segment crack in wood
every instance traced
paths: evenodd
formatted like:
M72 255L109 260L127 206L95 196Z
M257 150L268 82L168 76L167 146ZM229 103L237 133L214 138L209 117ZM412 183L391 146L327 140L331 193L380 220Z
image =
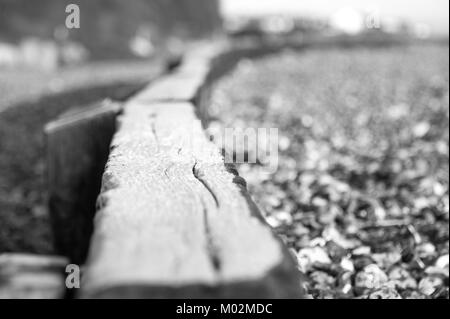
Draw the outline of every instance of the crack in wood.
M167 178L168 179L170 180L171 179L168 173L170 169L173 165L170 165L168 168L164 169L164 174Z
M295 263L287 250L266 225L258 208L247 191L245 182L233 165L225 164L214 144L207 143L202 125L206 122L208 102L201 97L209 90L211 82L221 75L242 56L257 56L260 51L245 47L234 49L226 45L222 48L213 46L205 51L194 51L188 55L192 59L183 64L178 71L156 84L152 84L136 97L128 101L120 120L110 156L100 202L101 211L96 218L96 227L83 280L82 297L99 298L181 298L295 298L301 295ZM118 251L122 258L116 261Z
M152 114L150 115L151 121L152 119L150 126L151 124L151 130L153 135L154 135L157 147L158 153L160 150L160 144L158 135L156 129L155 120L157 116L156 114Z
M203 215L204 227L207 245L207 250L209 259L216 274L219 275L221 271L222 265L220 257L219 250L214 240L213 234L210 227L209 220L209 215L207 205L205 204L203 199L201 199L202 204L203 208ZM208 185L202 178L203 174L197 166L199 164L196 160L192 170L194 176L206 189L211 195L214 201L217 208L219 208L219 202L216 196L212 190Z
M196 166L198 166L198 162L196 160L195 163L193 167L193 174L196 179L204 186L211 195L213 198L216 205L216 207L220 207L220 204L217 197L211 188L206 181L202 178L204 175L204 173Z
M208 256L211 262L213 268L216 274L220 274L222 265L220 258L220 256L219 251L214 241L214 239L209 225L208 216L208 211L205 205L204 207L204 226L207 244L207 246Z

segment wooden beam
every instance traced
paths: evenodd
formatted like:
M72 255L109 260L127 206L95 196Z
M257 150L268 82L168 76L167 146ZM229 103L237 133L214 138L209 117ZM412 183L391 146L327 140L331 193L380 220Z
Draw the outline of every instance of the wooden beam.
M64 298L66 290L64 275L65 268L68 262L64 257L42 256L22 254L4 254L0 256L0 299L59 299Z
M189 102L149 103L133 100L124 106L124 113L119 119L120 127L112 142L112 149L103 179L103 183L91 246L82 282L80 297L87 298L294 298L301 297L300 282L294 262L284 246L263 221L259 210L248 195L244 181L232 167L225 165L217 147L206 138L201 124L195 113L195 106Z
M55 121L48 124L45 128L47 143L49 205L55 239L55 244L58 254L68 256L73 263L82 264L85 260L92 231L92 221L96 210L95 206L97 197L100 191L101 179L109 153L109 145L115 130L116 118L121 106L108 100L98 104L68 113Z

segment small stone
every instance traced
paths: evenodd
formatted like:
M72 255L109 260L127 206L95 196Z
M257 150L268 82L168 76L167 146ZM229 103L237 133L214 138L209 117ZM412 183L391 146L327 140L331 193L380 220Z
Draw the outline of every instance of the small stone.
M428 296L431 296L438 289L444 284L444 282L442 278L434 276L429 276L422 279L419 284L419 291Z
M342 293L347 295L348 294L352 291L353 286L352 285L352 280L353 272L343 272L338 278L337 284L338 286L338 290Z
M405 299L426 299L429 298L425 295L417 291L413 290L407 290L403 292L402 293L402 297Z
M296 258L297 252L295 249L291 248L288 249L290 255L294 258Z
M393 105L387 112L387 114L391 119L396 120L403 118L408 116L410 112L410 108L408 104L399 104L397 105Z
M314 283L314 288L317 289L324 290L329 289L333 287L335 283L335 279L331 276L325 272L321 271L315 271L309 275L311 279Z
M370 255L371 251L371 248L367 246L362 246L357 248L352 251L353 256L359 256Z
M309 230L309 229L305 227L301 224L297 224L293 230L292 232L294 236L301 237L305 235L308 235L310 231Z
M311 269L315 263L324 264L331 264L331 260L326 252L323 248L319 247L314 247L312 248L305 248L300 250L297 255L297 258L300 270L305 273Z
M437 182L433 184L433 191L435 195L440 197L445 195L446 191L445 187L441 184Z
M318 216L318 222L323 225L328 225L333 224L333 223L338 215L336 214L336 210L335 210L330 207L331 208L323 208L319 209Z
M398 293L396 289L388 285L387 285L375 290L369 294L368 299L402 299L401 295Z
M321 207L326 207L328 203L328 201L320 197L314 197L312 200L312 205L320 208Z
M380 269L378 265L372 264L367 266L360 272L356 275L355 280L355 287L362 291L376 289L380 288L388 282L388 278L386 274Z
M367 255L363 256L358 256L353 259L353 263L356 271L362 271L365 267L374 263L373 259L369 256L365 256Z
M413 129L413 133L416 137L421 138L427 135L431 128L431 127L430 123L426 122L421 122L416 125L415 125Z
M273 196L269 196L265 198L265 203L269 206L273 208L276 208L281 206L281 200L277 197Z
M332 241L328 241L326 245L326 248L329 255L333 261L338 262L345 256L347 255L347 250L343 248L339 245Z
M313 268L316 270L325 272L334 277L338 276L338 275L344 271L340 265L333 263L329 264L317 263L313 265Z
M316 247L325 247L327 243L327 242L324 238L320 237L318 237L311 240L310 245L310 246L314 247L318 246Z
M382 268L387 269L391 267L401 261L402 257L400 252L388 252L390 253L386 253L372 254L371 256L374 261Z
M298 250L304 248L310 247L310 242L311 240L309 236L307 235L303 235L305 236L302 236L298 239L295 242L295 246L297 249Z
M328 241L332 241L344 249L353 249L358 245L361 243L357 240L350 240L344 237L336 228L337 227L327 227L322 233L323 238L324 238Z
M413 269L423 271L426 269L426 266L420 258L414 258L409 264L410 268Z
M444 255L438 258L435 264L435 265L437 268L446 269L448 273L449 267L449 255L447 254L448 255Z
M421 258L424 259L429 258L434 256L436 252L435 246L433 244L429 243L425 243L420 245L416 248L417 255Z
M329 300L337 298L335 293L334 290L328 289L320 289L316 288L315 290L314 288L315 299L329 299Z
M290 139L288 137L284 136L280 136L279 139L279 148L281 151L285 151L290 148L291 143Z
M272 216L266 216L265 219L267 223L268 224L273 228L277 228L281 226L282 224L276 217Z
M399 266L394 268L389 272L389 278L395 285L398 289L402 290L413 289L411 290L417 289L417 282L411 275L407 270Z
M356 270L355 269L353 262L348 258L342 258L341 263L340 261L340 266L345 270L352 273Z
M419 198L414 199L414 208L419 212L424 209L428 207L429 207L429 201L428 199L423 197L419 197Z
M425 273L430 276L440 276L444 278L448 278L449 276L449 269L447 268L445 269L433 266L431 266L425 269Z
M447 287L439 287L435 292L431 297L431 298L436 299L444 299L448 300L449 298L449 288Z
M293 218L291 214L287 212L281 211L277 211L279 212L275 212L273 216L283 225L288 225L292 224L293 220Z
M374 209L374 215L377 220L385 220L387 215L386 210L380 206L376 206Z
M308 186L312 184L316 179L316 178L315 174L309 172L305 172L301 174L299 178L299 181L301 185Z

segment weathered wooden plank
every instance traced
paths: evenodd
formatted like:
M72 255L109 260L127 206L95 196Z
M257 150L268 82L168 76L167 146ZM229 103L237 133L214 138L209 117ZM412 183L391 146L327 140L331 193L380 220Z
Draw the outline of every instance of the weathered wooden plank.
M207 74L207 70L202 70L200 69L193 72L177 72L163 77L151 84L135 97L135 100L145 102L178 101L194 101L198 96L205 82Z
M193 102L196 106L198 100L210 84L207 80L211 72L214 68L214 62L218 56L227 51L229 43L223 42L211 44L198 44L192 47L182 59L182 63L171 73L164 76L150 84L138 94L134 98L135 101L146 102L178 102L182 101Z
M226 167L218 149L205 136L200 122L195 115L195 107L189 103L144 103L133 100L125 106L124 113L119 119L120 127L113 140L111 153L103 179L102 193L99 199L100 210L95 218L95 229L82 283L81 297L88 298L257 298L301 297L300 286L295 264L281 243L262 220L259 212L247 193L244 182L231 167Z
M55 121L48 124L45 129L47 141L48 177L49 197L49 206L52 219L56 249L59 254L70 257L71 261L78 264L83 263L88 249L89 241L92 230L92 221L96 210L95 206L97 197L100 191L102 173L108 157L110 142L115 131L116 118L121 106L108 100L104 102L70 113Z
M64 298L66 289L65 285L64 272L65 268L68 263L66 259L61 257L41 256L21 254L4 254L0 256L0 299L59 299Z

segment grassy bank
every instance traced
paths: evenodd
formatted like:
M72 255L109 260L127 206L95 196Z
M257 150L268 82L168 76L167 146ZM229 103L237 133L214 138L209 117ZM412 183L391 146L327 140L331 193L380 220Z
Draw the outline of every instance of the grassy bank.
M69 109L84 107L106 98L120 100L140 88L162 71L163 62L123 62L117 63L112 62L91 64L78 68L61 70L54 73L45 73L27 70L3 70L0 74L0 252L53 253L52 237L47 207L47 197L45 147L43 128L46 123Z

